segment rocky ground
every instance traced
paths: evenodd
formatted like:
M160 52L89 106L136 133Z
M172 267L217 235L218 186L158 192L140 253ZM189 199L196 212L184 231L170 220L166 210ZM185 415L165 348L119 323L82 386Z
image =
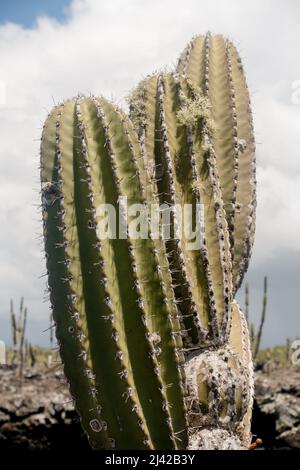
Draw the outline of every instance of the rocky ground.
M257 371L255 379L255 400L253 418L253 433L262 438L265 448L270 449L274 448L289 449L296 449L300 450L300 367L295 366L286 368L274 368L270 372Z
M68 391L61 372L50 370L45 372L45 368L25 371L23 382L21 386L16 369L1 367L0 372L0 450L12 449L47 450L73 449L75 448L89 450L89 446L86 438L82 431Z
M90 450L86 438L83 434L76 414L61 372L53 370L29 369L25 371L23 383L20 384L17 371L11 368L1 366L0 371L0 450L19 448L27 449L60 450L77 449ZM256 399L254 408L253 433L263 440L263 449L300 449L300 368L287 368L274 370L267 373L261 371L256 373Z

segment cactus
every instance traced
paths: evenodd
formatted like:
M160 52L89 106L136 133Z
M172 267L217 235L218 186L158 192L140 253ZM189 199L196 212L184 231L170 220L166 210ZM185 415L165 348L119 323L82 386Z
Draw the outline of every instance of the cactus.
M161 201L171 205L198 202L204 204L204 243L200 250L189 253L185 252L184 241L175 250L166 243L166 250L174 266L179 267L179 274L175 271L173 283L180 286L175 292L188 336L191 341L187 343L185 358L186 375L189 387L187 402L192 404L188 413L190 429L201 429L194 434L190 434L190 445L205 448L210 439L206 429L204 437L202 427L209 426L221 427L229 419L232 432L236 416L238 430L245 418L247 422L239 436L244 445L249 443L253 386L250 378L252 363L247 323L243 316L243 331L234 321L236 305L231 303L247 268L253 242L255 207L255 169L254 142L249 98L244 77L240 70L240 63L233 45L221 37L212 37L209 33L206 38L198 37L189 45L184 61L180 60L175 74L152 75L143 80L129 96L130 116L139 134L148 166L148 183L152 193L161 195ZM247 346L247 354L244 365L247 374L243 373L239 360L233 359L229 338L236 336L236 330ZM221 382L211 383L213 366L223 371L223 391ZM240 402L232 412L228 403L238 391L241 397ZM201 395L207 393L207 421L204 415ZM197 395L199 373L204 381L201 387L202 392ZM237 384L240 374L248 379L241 385ZM216 417L221 406L223 415L216 424ZM212 389L223 399L213 399ZM217 438L211 435L211 444ZM234 438L230 444L238 445ZM226 445L230 445L229 436ZM202 371L210 371L207 375Z
M213 35L209 33L205 36L197 36L188 45L180 56L177 67L177 72L182 74L194 84L202 89L210 101L211 115L215 125L212 141L215 151L222 195L229 229L233 270L232 269L234 294L240 286L248 266L254 240L256 199L255 152L255 146L249 94L240 57L233 43L219 35Z
M21 329L20 345L19 350L20 359L19 376L20 381L22 382L23 378L23 371L25 359L24 354L24 347L25 335L27 319L27 308L25 308L23 314Z
M247 323L249 327L249 286L247 282L245 285L245 318L247 322Z
M166 203L170 206L192 204L194 217L198 204L202 204L204 210L205 228L202 234L203 240L198 249L188 249L188 241L184 237L174 246L174 241L166 242L166 250L174 270L173 281L176 295L187 334L191 341L187 345L191 347L199 346L220 345L227 341L230 327L230 306L232 298L231 266L227 225L218 180L218 174L214 152L209 143L212 124L209 113L209 105L200 92L194 88L190 82L182 81L180 77L170 74L150 77L142 82L129 98L131 118L138 129L144 145L144 152L148 167L146 186L150 188L149 193L160 196L160 204ZM174 231L180 222L174 215L173 221ZM136 109L136 104L140 98L144 105L144 112L141 105ZM198 99L197 106L193 104L194 99ZM180 225L179 231L184 233Z
M24 308L24 299L25 298L21 297L20 302L18 318L14 310L14 304L11 298L10 305L11 327L13 350L13 354L11 362L14 365L18 357L20 362L20 368L19 370L21 378L23 368L24 360L24 347L26 327L27 317L27 308Z
M101 204L112 204L116 209L121 196L126 196L129 204L144 202L143 188L139 180L137 163L142 157L131 123L122 112L103 99L75 99L55 108L44 125L41 147L42 184L47 261L50 292L54 320L57 324L56 332L65 369L83 426L89 436L91 444L94 448L145 449L168 449L186 446L186 428L184 408L180 328L177 318L176 305L173 301L170 276L165 267L167 260L151 239L110 238L99 240L96 228L96 208Z
M262 305L262 311L259 328L256 336L254 349L253 352L253 359L255 360L257 357L260 347L261 339L266 316L267 296L267 278L265 275L264 280L264 289Z
M209 103L199 88L175 75L149 76L129 95L130 115L138 131L144 150L144 157L148 164L147 185L150 195L159 193L162 202L172 205L201 202L204 206L204 243L199 249L188 252L185 248L185 240L177 244L177 249L166 243L166 250L172 266L179 267L179 276L185 275L186 279L179 278L176 269L173 282L181 288L176 292L178 301L187 296L185 305L179 302L180 314L191 341L185 349L185 374L188 386L187 404L190 434L190 448L210 448L222 439L231 448L250 445L250 427L253 385L250 379L252 364L247 324L236 304L232 303L231 260L228 231L218 179L218 167L211 138L214 124L211 117ZM231 346L232 338L238 337L244 345L235 352ZM198 333L197 341L192 337L193 329ZM187 294L181 290L187 284ZM221 435L214 432L222 429ZM177 222L174 217L174 229Z
M0 366L6 364L6 348L5 344L1 339L0 341Z
M50 299L64 368L81 422L93 448L141 449L248 448L251 440L250 426L253 389L251 356L247 323L234 297L247 265L253 240L255 200L255 184L252 128L244 79L238 68L234 47L215 37L207 36L202 45L206 54L194 54L195 66L190 65L191 53L180 60L176 73L150 75L129 95L130 119L118 108L103 98L76 98L57 105L47 118L43 131L41 145L42 208ZM140 204L149 209L152 204L161 204L161 211L170 210L170 238L154 237L152 224L147 219L144 238L135 238L129 229L134 219L130 212L126 221L124 211L126 205ZM186 232L178 240L184 222L175 208L190 204L193 216L192 227L196 235L201 235L201 244L191 250ZM103 218L97 209L105 204L118 213L116 232L107 237L101 236L99 226L103 227ZM224 46L216 61L225 85L220 91L214 72L215 47L219 43ZM201 80L189 75L188 70L205 71ZM196 221L200 205L203 209L198 226ZM226 96L225 105L219 96L222 90ZM236 167L241 154L245 161ZM111 222L109 210L105 222Z
M291 345L292 343L290 338L289 337L286 339L285 352L285 360L287 366L291 361Z
M30 366L33 368L35 366L36 362L36 353L34 348L31 343L30 343L28 347L28 353L30 361Z
M10 304L10 308L11 326L12 341L13 349L13 353L11 363L14 365L17 357L18 333L18 330L16 316L14 312L13 300L11 298Z
M249 287L248 282L245 286L245 315L250 331L250 340L253 359L257 359L260 347L261 340L266 317L267 297L268 299L267 290L267 276L264 277L263 286L262 311L261 314L259 326L257 331L256 331L254 323L250 322L249 313Z

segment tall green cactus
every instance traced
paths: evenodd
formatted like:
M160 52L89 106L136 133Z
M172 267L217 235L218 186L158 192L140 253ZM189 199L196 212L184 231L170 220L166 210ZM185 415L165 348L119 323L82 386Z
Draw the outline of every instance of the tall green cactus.
M71 391L84 428L93 448L141 449L216 448L245 448L249 445L252 396L251 356L247 326L243 315L233 299L246 267L252 241L253 224L249 222L254 213L254 159L249 124L249 108L245 109L244 82L236 70L231 48L222 39L209 36L193 42L181 59L176 74L161 74L148 76L130 95L130 120L121 110L102 98L76 98L54 108L44 126L41 147L41 173L44 229L50 296L61 355ZM172 210L170 219L171 239L155 238L150 220L146 222L146 238L135 238L128 228L135 218L129 213L127 222L124 217L124 201L130 206L140 204L149 209L152 204L160 204L161 211L190 204L192 208L192 227L202 243L192 249L185 232L178 239L183 223L178 210ZM100 217L98 208L106 204L118 211L116 237L103 237L99 232ZM200 205L204 209L198 226L195 222ZM240 157L246 161L237 166Z
M249 94L240 57L233 43L219 35L213 35L209 33L205 36L197 36L188 45L180 56L177 67L177 71L189 79L195 86L199 86L210 100L211 115L215 125L212 141L215 151L219 173L221 190L229 228L233 266L233 284L235 293L240 286L248 266L254 240L256 199L255 152L255 145Z
M82 423L93 447L116 447L120 449L174 448L186 446L186 430L183 395L184 388L180 367L183 357L181 351L180 329L177 318L176 305L173 301L170 277L161 251L159 260L156 247L152 239L100 239L97 234L97 207L101 204L111 204L117 209L121 196L128 197L128 204L144 203L143 189L139 180L137 161L141 159L140 149L128 118L104 99L79 99L69 101L55 108L44 125L41 150L43 208L49 285L57 336L65 369Z
M176 286L175 292L192 347L197 344L202 347L210 344L219 345L224 343L228 338L230 323L230 307L232 296L231 265L227 225L218 180L218 172L214 151L209 145L211 129L209 103L191 84L171 74L150 77L142 82L129 98L131 119L138 128L144 147L144 152L148 167L148 177L149 197L159 195L161 203L166 203L170 206L192 204L194 219L197 204L203 204L205 225L202 235L202 242L198 249L189 249L188 241L184 237L174 246L174 241L166 242L166 250L175 269L173 281ZM174 217L174 225L180 223ZM138 105L139 99L144 105Z
M177 75L168 74L148 77L129 95L130 115L139 133L148 167L148 180L149 194L160 195L161 203L166 202L171 205L192 203L195 207L197 202L204 205L204 223L203 244L198 250L188 251L184 237L177 245L166 243L166 250L173 266L179 267L179 273L175 270L173 282L180 289L175 289L180 311L187 332L183 339L185 346L185 366L188 385L188 414L190 430L200 428L200 432L190 433L190 441L192 448L196 441L198 447L209 448L208 439L214 441L215 437L207 431L207 427L222 428L225 433L217 434L216 440L225 439L228 446L238 446L240 442L249 444L250 432L250 420L253 389L249 376L252 367L251 354L242 360L238 353L231 350L230 338L237 336L244 344L245 350L250 351L247 325L243 318L243 328L239 327L237 321L232 323L236 307L232 302L233 296L231 251L228 225L219 174L217 151L214 146L215 126L210 101L200 87ZM204 381L199 387L199 374ZM247 416L247 425L243 424ZM205 429L205 440L202 430ZM226 438L226 428L229 433Z
M180 312L185 323L190 341L186 350L186 375L189 386L188 401L192 405L188 411L191 429L195 428L195 414L197 427L202 428L216 416L221 405L223 415L219 427L229 419L232 431L235 422L243 444L249 443L253 385L250 379L252 364L247 326L241 311L243 329L233 320L236 316L236 304L231 302L247 268L253 240L255 209L255 164L252 122L248 93L240 62L233 45L222 37L209 35L194 39L180 58L175 74L151 76L142 81L129 97L130 115L139 133L150 169L150 181L158 186L151 191L157 193L170 204L178 203L197 202L204 204L204 243L198 251L186 252L183 241L175 251L170 247L169 252L174 264L182 266L179 274L174 273L174 283L180 287L175 293L179 300L187 297L187 302L179 304ZM212 383L211 372L197 392L198 374L204 370L213 371L212 363L224 371L222 379L227 384L224 391L217 379ZM231 337L239 337L248 352L241 369L241 360L231 349ZM201 404L203 389L208 390L208 383L223 400L210 396L207 417ZM235 408L231 402L235 400L236 390L240 396ZM210 435L206 433L201 446L206 446ZM238 385L240 375L249 378L242 384ZM183 294L187 279L188 295ZM190 438L191 442L195 440L193 433ZM224 433L217 438L224 439ZM229 439L228 446L234 443ZM186 279L180 279L183 273Z

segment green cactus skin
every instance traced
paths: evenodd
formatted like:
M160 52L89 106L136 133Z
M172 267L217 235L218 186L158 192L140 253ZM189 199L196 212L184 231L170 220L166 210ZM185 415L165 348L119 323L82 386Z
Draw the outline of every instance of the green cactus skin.
M255 145L249 94L240 57L235 47L230 40L226 39L219 35L213 35L209 33L205 36L196 36L189 44L180 56L177 67L177 72L189 79L194 85L199 86L210 100L212 117L215 124L215 130L212 140L215 151L223 198L230 234L231 252L233 264L233 284L235 293L240 286L248 266L254 240L256 200L255 151Z
M198 202L204 205L204 243L199 250L187 250L185 237L175 246L171 243L166 243L166 249L175 272L173 276L173 284L178 287L175 291L187 333L191 340L190 346L199 345L203 347L209 344L220 345L227 341L230 327L230 306L232 298L231 265L227 225L220 190L214 150L210 142L209 119L205 116L195 116L193 125L185 125L178 117L180 112L187 107L194 91L192 86L173 74L152 76L146 79L134 90L129 98L131 118L140 134L148 163L148 183L153 194L160 194L160 202L172 205L192 204L194 208ZM179 222L174 220L174 226Z
M160 266L153 240L109 239L99 240L96 228L97 221L96 208L103 203L110 203L117 207L120 196L127 196L129 204L144 202L144 190L140 183L137 162L141 157L140 148L128 118L104 99L78 99L63 103L53 109L44 126L41 147L41 173L44 229L50 296L58 340L65 371L83 426L93 448L142 449L165 449L186 448L186 425L180 329L176 304L173 300L170 274Z

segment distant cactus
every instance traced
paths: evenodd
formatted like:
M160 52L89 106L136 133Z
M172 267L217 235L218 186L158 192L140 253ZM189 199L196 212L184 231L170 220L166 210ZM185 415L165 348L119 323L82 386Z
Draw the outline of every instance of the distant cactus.
M10 301L11 330L12 334L13 354L11 361L13 365L18 359L22 365L24 361L25 336L26 332L27 312L27 308L24 307L24 299L25 298L21 297L20 302L19 311L18 315L15 313L13 300Z
M5 365L6 363L6 348L5 344L1 339L0 342L0 365Z
M153 75L142 82L130 95L130 119L118 108L102 98L75 98L55 107L44 125L41 146L42 206L49 287L57 338L65 371L81 422L93 448L140 449L248 448L251 439L250 428L253 387L251 355L247 322L233 298L248 264L254 232L255 186L252 124L247 91L239 60L232 45L209 35L203 41L203 49L196 47L194 69L203 77L196 83L186 74L187 62L181 62L176 74ZM171 239L155 238L150 221L145 224L146 237L135 239L124 220L124 200L128 205L141 204L149 208L151 204L165 204L165 208L190 204L194 215L202 203L204 218L193 229L202 233L201 245L191 251L185 232L179 241L176 236L183 222L175 209L171 214L170 223ZM108 203L119 213L115 237L102 237L99 231L100 216L97 208ZM218 85L211 62L215 57L224 83ZM224 98L216 105L222 91ZM244 160L237 170L238 159ZM129 214L127 223L135 219Z
M249 286L247 282L245 285L245 318L247 322L247 323L249 327Z
M267 278L265 275L264 280L263 294L262 307L262 311L259 326L257 332L256 332L254 323L251 321L250 323L249 310L249 286L247 283L245 286L245 309L247 322L250 329L250 340L253 358L253 359L257 359L260 348L261 340L266 317L267 297Z
M266 316L267 298L267 278L265 275L264 280L264 289L262 307L262 311L259 328L257 334L255 343L255 347L253 353L253 358L256 359L260 348L261 339Z
M253 321L250 325L250 342L251 346L252 356L253 358L253 353L255 349L256 337L255 327Z
M27 317L27 309L24 305L24 299L25 298L21 297L18 316L15 314L13 300L10 301L10 310L12 335L13 353L11 363L14 364L19 360L19 375L20 385L22 385L24 364L26 360L26 345L25 340Z
M288 338L286 340L286 355L285 353L286 364L289 364L291 361L291 340L292 339Z
M30 365L32 367L34 367L36 363L36 354L33 346L31 345L33 344L29 344L28 351L29 355Z

